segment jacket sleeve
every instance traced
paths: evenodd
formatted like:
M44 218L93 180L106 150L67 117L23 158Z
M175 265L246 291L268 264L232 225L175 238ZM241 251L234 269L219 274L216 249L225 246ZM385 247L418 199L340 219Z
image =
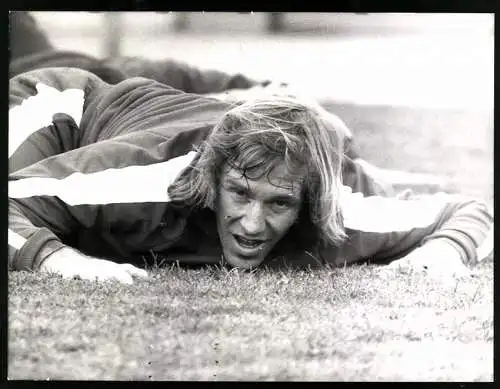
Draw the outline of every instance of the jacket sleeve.
M350 263L370 260L380 262L385 262L400 258L419 246L433 239L445 239L457 248L465 265L472 266L482 259L477 252L489 254L490 250L485 250L484 244L488 243L487 237L493 229L493 216L485 203L479 200L460 195L440 193L431 195L409 195L404 198L375 196L366 196L361 193L353 193L350 188L345 187L341 197L341 205L348 238L337 261L341 263Z
M134 133L93 144L50 157L9 175L9 229L8 233L9 253L9 268L14 270L29 269L37 269L48 255L64 246L65 240L81 228L111 229L117 225L121 228L130 228L135 224L143 222L140 210L142 204L160 203L164 204L168 202L168 187L175 179L191 162L195 155L194 151L165 160L165 156L174 147L175 139L167 140L162 138L152 139L156 135L145 133ZM161 218L161 212L153 212L152 217ZM146 146L155 143L155 148ZM123 207L124 204L132 207Z
M188 93L202 94L223 92L232 89L245 89L256 85L268 83L270 81L257 81L239 73L231 74L216 70L198 68L183 62L170 59L164 60L151 60L140 57L117 57L113 58L107 58L102 61L102 65L111 68L118 68L127 78L136 77L142 77L152 79Z
M85 108L94 97L109 86L92 74L83 70L70 68L58 69L47 68L33 71L19 75L9 80L9 172L14 172L48 157L77 148L82 134L79 125Z
M159 224L165 204L169 202L168 187L191 162L194 156L191 145L197 143L208 129L206 118L200 113L195 119L190 116L191 110L176 110L172 115L178 119L165 131L137 128L133 131L127 132L132 126L117 125L112 119L132 114L134 105L124 109L120 104L125 94L131 102L162 96L161 102L167 100L164 88L151 86L149 80L141 79L129 80L108 90L107 83L102 94L95 95L93 89L89 91L87 82L75 91L77 104L73 104L64 87L58 88L61 82L67 87L75 87L75 79L70 77L69 86L61 76L66 70L48 68L21 75L11 80L15 87L10 95L12 109L9 113L9 127L14 127L17 141L10 150L15 152L8 161L17 156L22 161L41 145L42 140L59 145L63 139L69 143L63 147L46 148L38 160L30 164L20 164L9 174L9 269L36 269L47 256L61 247L80 230L88 228L107 233L113 228L134 230L141 225L145 234ZM71 122L72 133L54 137L54 133L68 128L55 120L53 111L46 113L47 101L50 108L57 102L56 116L67 109L67 123ZM166 118L153 109L146 121L151 127L155 123L163 123ZM185 109L187 96L179 96L180 92L168 89L173 104L176 108L180 100ZM195 105L199 111L213 103L209 99L205 105ZM90 74L80 69L70 69L74 72ZM113 123L125 132L114 131ZM39 131L43 123L49 131ZM11 116L11 111L20 109L17 115ZM24 115L26 108L30 108L31 115ZM170 113L172 107L168 105L163 109ZM37 143L29 142L38 134Z

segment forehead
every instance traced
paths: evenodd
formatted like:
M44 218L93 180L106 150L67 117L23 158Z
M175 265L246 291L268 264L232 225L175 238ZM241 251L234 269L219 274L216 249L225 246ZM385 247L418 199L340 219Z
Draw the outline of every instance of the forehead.
M269 174L264 174L256 178L250 178L244 175L244 171L227 166L223 169L222 178L222 182L227 184L232 183L247 187L253 192L257 194L268 195L282 195L298 197L301 195L304 183L304 178L297 175L290 175L287 170L284 164L279 164L271 170Z

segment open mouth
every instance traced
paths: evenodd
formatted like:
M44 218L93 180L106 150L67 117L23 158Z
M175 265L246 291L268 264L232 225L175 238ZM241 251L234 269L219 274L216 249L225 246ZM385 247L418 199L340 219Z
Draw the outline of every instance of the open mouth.
M265 240L257 239L251 239L245 238L239 235L233 234L233 237L240 247L246 250L256 251L260 249L262 245L266 242Z

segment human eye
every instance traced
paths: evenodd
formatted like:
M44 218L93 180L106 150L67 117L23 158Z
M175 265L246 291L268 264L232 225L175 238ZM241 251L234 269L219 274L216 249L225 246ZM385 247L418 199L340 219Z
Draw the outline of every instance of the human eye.
M284 199L279 198L281 199L275 199L272 203L272 207L275 212L283 212L292 209L296 206L296 202L294 200L288 199Z
M248 193L246 189L245 188L237 187L231 187L229 188L229 192L231 192L234 198L235 198L238 200L244 200L248 198Z

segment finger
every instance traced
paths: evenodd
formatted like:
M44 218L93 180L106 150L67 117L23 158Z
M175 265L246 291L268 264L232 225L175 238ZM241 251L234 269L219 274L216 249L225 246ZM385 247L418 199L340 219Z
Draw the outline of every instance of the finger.
M430 267L426 273L432 278L438 280L442 282L449 281L454 281L454 280L466 278L471 276L471 271L465 267L463 268L465 269L459 268L452 269L448 268L434 267Z
M126 284L130 285L133 284L133 280L131 275L126 272L122 271L119 271L112 275L113 276L109 279L111 280L115 280L120 282Z
M385 266L386 268L391 269L397 270L399 269L408 267L408 261L407 261L404 259L399 259L401 260L396 260L392 262Z
M82 272L76 269L72 269L66 268L64 269L60 269L56 271L52 271L53 274L57 274L61 276L65 279L83 279Z
M383 277L391 277L389 278L395 277L397 276L397 272L396 270L392 268L388 268L388 267L384 265L382 266L377 267L374 269L374 273L378 276Z
M89 272L81 272L74 274L72 278L76 279L80 279L90 281L101 281L102 279L102 275L101 277L93 273Z
M57 270L49 268L40 268L41 272L44 273L51 275L57 275L65 277L63 278L68 278L72 276L73 274L74 273L64 272L60 271L62 270Z
M73 272L59 272L51 271L50 274L57 275L61 276L63 279L79 279L81 278L80 275Z
M453 273L453 277L456 279L464 279L469 278L473 276L473 273L470 269L466 268L464 269L456 269Z
M147 278L148 276L148 272L143 269L141 269L130 264L120 264L121 268L127 272L128 274L142 278Z
M394 261L384 266L382 266L386 269L397 269L399 266L398 261Z
M96 268L88 268L82 269L73 277L78 277L85 280L93 282L99 282L116 281L128 284L131 284L133 281L130 275L125 272L118 270L116 266L112 267L105 265L98 269Z
M118 281L122 283L128 284L132 284L133 280L131 276L118 264L111 262L105 262L105 266L104 266L99 270L98 279L103 281L107 280L114 281Z
M126 284L134 284L131 276L122 270L115 267L114 269L107 269L104 271L100 271L99 274L91 274L87 275L87 279L99 282L105 282L109 281L114 282L120 282Z

